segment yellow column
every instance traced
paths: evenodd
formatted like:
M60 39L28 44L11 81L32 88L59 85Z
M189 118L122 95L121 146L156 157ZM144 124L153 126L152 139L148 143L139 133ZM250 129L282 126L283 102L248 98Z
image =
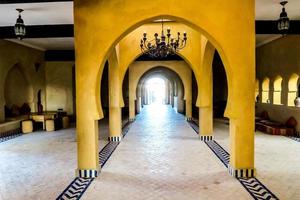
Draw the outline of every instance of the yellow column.
M184 92L185 100L186 116L187 121L191 121L192 119L192 80L191 82L192 78L192 72L190 69L187 75L189 78L187 79L187 83L183 86L185 87L184 90L185 90Z
M83 124L84 123L88 125L84 127L80 126L77 126L77 141L78 163L78 168L76 171L76 175L80 177L86 178L97 177L100 170L98 151L99 151L98 142L98 120L88 119L84 119L77 117L77 123L79 123Z
M121 141L122 137L122 125L121 123L122 119L121 112L121 108L119 107L110 107L109 110L109 141Z
M79 43L77 44L81 47L81 51L77 50L76 55L76 124L77 148L77 157L78 167L76 171L76 175L80 177L85 178L97 177L101 167L99 164L99 144L98 139L99 135L98 122L99 119L103 118L103 113L101 108L97 106L97 101L101 103L100 94L100 78L102 74L97 75L97 74L90 75L88 72L92 69L99 64L93 56L84 48L86 45ZM97 82L97 93L91 89L91 85L93 85Z
M215 47L208 41L206 39L202 40L203 50L202 65L201 65L199 73L195 75L198 80L198 97L200 101L199 110L199 137L201 141L208 141L213 140L213 88L212 65L215 52Z
M209 107L200 107L199 110L199 134L200 140L205 141L209 141L213 139L213 111L212 106L207 106Z
M137 109L137 113L140 113L141 111L141 101L142 103L141 97L138 97L137 100L137 105L136 103Z
M108 140L111 141L121 141L122 135L122 120L120 102L121 102L120 98L120 94L122 94L120 91L121 89L118 64L117 56L115 51L114 50L109 58L109 136Z
M185 100L186 114L186 119L187 121L191 121L192 119L192 102L191 98L189 98Z
M134 88L135 88L134 81L133 72L132 74L133 68L131 67L129 67L129 121L134 121L135 119L135 109L136 105L135 104L136 96L136 92Z

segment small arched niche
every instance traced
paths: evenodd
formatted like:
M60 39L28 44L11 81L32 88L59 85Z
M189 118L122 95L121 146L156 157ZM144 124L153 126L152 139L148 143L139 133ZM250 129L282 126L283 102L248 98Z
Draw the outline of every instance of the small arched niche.
M9 70L5 80L4 93L5 100L5 104L7 108L11 108L12 106L15 108L19 107L19 108L23 106L23 104L28 104L31 108L32 110L33 96L33 90L26 77L20 65L16 64ZM22 113L18 113L16 109L13 114L15 116L19 115Z

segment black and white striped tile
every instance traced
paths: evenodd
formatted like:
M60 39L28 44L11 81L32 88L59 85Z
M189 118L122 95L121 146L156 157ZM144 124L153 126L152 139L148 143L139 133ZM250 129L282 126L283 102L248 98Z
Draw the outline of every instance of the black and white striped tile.
M266 187L257 179L255 178L238 178L239 181L255 200L278 200L278 198Z
M125 137L127 134L131 126L132 122L130 121L129 121L121 128L123 129L122 132L123 137Z
M86 190L94 179L92 178L88 179L82 178L75 178L71 183L62 193L56 200L76 200L80 199Z
M240 178L236 177L237 179L255 200L278 200L278 197L273 193L264 185L256 178ZM205 142L208 146L215 154L227 168L229 168L229 164L230 154L224 149L214 140L213 141L209 141ZM193 128L197 134L199 133Z
M230 156L228 152L221 147L217 142L213 140L214 141L209 141L205 142L207 145L221 161L227 168L229 164L229 162Z
M58 200L79 200L90 185L94 178L75 178L67 188L61 193L57 199ZM111 141L99 152L99 160L101 168L103 167L114 151L120 143L121 142L117 142ZM123 130L123 136L125 136L129 130L131 122L129 122L124 125ZM85 173L84 171L87 171L86 173L90 173L86 170L80 170L84 172L81 173Z
M297 142L300 142L300 137L292 137L290 136L289 138Z
M199 134L199 127L197 123L192 120L193 121L188 121L190 125L197 134Z
M0 143L13 139L22 135L22 134L20 129L16 129L14 130L13 130L1 133L0 136Z
M108 141L117 142L121 142L122 136L110 136L112 137L108 137Z
M205 142L212 141L213 141L213 136L211 135L201 135L200 138L200 140Z
M119 144L119 142L109 142L99 153L99 158L100 166L103 167L116 148Z

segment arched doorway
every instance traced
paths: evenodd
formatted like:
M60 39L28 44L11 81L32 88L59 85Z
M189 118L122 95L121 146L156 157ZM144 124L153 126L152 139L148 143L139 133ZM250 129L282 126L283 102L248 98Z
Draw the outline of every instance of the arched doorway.
M121 40L126 35L144 23L160 18L168 18L185 24L204 35L213 45L218 51L224 64L228 80L228 103L226 109L226 116L230 118L231 146L230 162L231 172L235 172L246 170L254 170L254 94L247 92L254 90L255 84L254 53L255 45L254 38L254 2L250 0L246 2L235 2L234 6L230 5L220 0L208 3L203 7L199 6L199 1L192 1L188 4L183 4L179 1L169 1L159 2L155 1L147 2L140 2L143 6L136 5L136 1L130 0L125 2L114 1L98 2L75 2L75 32L77 75L77 104L78 122L77 126L79 138L85 138L82 140L78 140L78 163L79 169L85 169L98 170L98 162L95 156L97 153L97 142L95 142L95 121L103 116L101 106L97 99L99 99L99 82L104 64L109 54ZM234 13L239 12L241 8L253 11L247 13L240 18L235 20L230 24L223 23L223 20L216 19L231 19L235 18ZM114 7L115 12L126 15L126 19L118 17L108 11L110 7ZM171 7L175 3L181 4L181 10L164 9ZM195 59L199 56L192 50L189 54L191 58ZM214 11L219 9L220 5L224 11L216 13ZM106 18L110 18L114 23L107 23ZM236 26L240 28L239 33L234 32ZM141 9L145 6L153 8L145 10ZM87 148L87 144L95 144ZM141 13L138 17L135 13ZM244 149L245 144L249 147ZM130 9L130 13L125 11ZM97 19L97 24L93 19ZM87 100L87 96L92 98Z

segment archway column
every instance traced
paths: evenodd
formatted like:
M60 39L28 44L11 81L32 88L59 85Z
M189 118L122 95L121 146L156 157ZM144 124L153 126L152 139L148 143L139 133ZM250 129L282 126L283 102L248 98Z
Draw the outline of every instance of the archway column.
M136 94L136 87L134 82L134 78L133 69L132 67L129 67L129 121L134 121L135 119L135 112L136 104L135 106Z
M201 141L208 141L213 140L213 111L212 106L208 106L206 107L200 107L199 110L199 137Z
M120 94L122 94L120 84L119 69L117 57L115 50L114 50L108 60L109 62L109 136L108 140L111 141L121 141L122 137L122 115L121 108L120 104L121 100Z
M228 73L229 93L225 116L230 119L230 160L228 168L230 174L235 177L253 177L256 175L256 171L254 163L254 130L255 122L254 118L255 114L255 52L255 42L254 37L251 37L249 47L243 49L246 56L243 57L237 56L239 51L238 48L227 49L232 68L235 69L240 69L233 72L235 73Z
M5 121L5 111L4 106L5 106L4 91L4 81L1 81L0 88L0 95L1 93L0 98L0 123ZM0 80L4 80L4 78L0 77L1 78Z
M84 41L78 43L78 38L83 38L77 35L74 42L81 48L77 48L76 53L76 125L77 147L77 158L78 166L76 172L76 176L84 178L90 178L97 177L101 168L99 161L99 134L98 121L103 117L103 113L100 102L101 102L101 91L100 82L101 84L102 71L99 73L89 73L99 66L99 62L96 55L92 55L88 49L87 49Z
M186 76L188 77L187 81L185 85L186 89L185 87L184 92L185 106L186 112L185 110L186 119L187 121L191 121L192 119L192 72L193 71L189 70L187 75Z
M137 113L140 113L142 108L142 97L140 96L138 97L137 98L136 105L137 109Z
M205 45L205 51L203 52L202 65L198 74L195 74L195 76L198 76L199 83L198 86L198 97L200 102L199 109L199 137L201 141L209 141L213 140L213 86L212 65L215 52L215 49L211 43L207 41Z

